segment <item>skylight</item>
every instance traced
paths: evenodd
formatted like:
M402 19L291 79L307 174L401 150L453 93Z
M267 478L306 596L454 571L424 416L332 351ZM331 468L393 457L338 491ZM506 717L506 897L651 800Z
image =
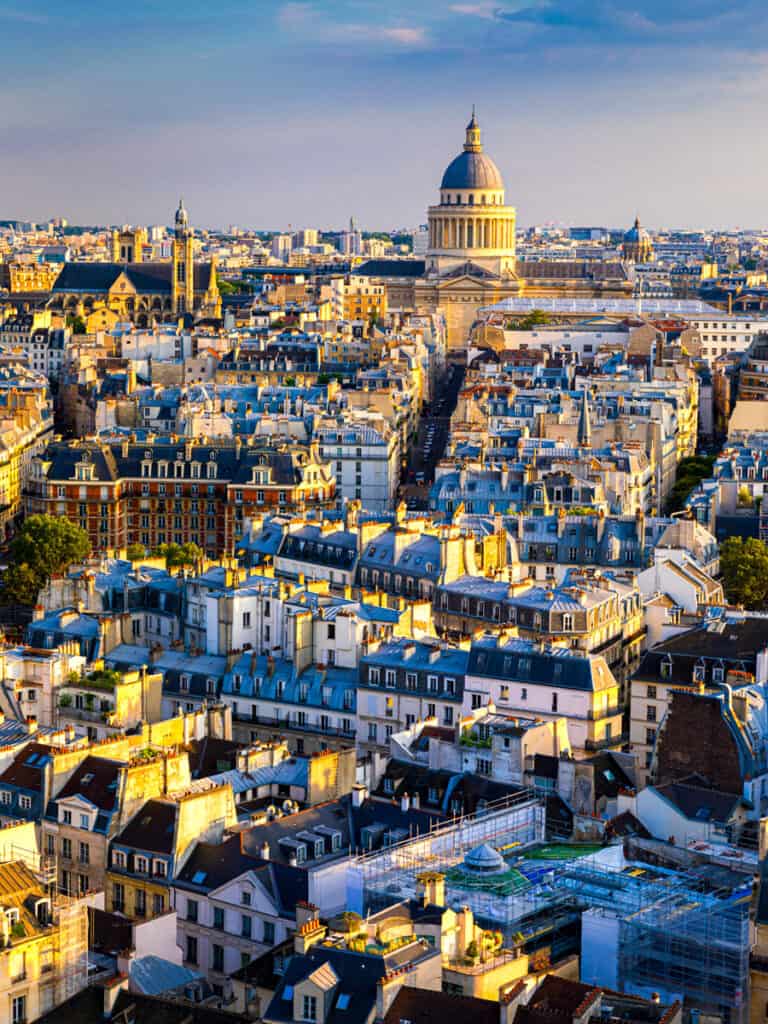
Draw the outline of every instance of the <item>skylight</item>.
M202 884L205 880L207 873L204 871L196 871L192 878L192 882L195 884Z
M346 1010L349 1006L351 997L350 994L344 993L340 993L337 1003L337 1009L342 1010Z

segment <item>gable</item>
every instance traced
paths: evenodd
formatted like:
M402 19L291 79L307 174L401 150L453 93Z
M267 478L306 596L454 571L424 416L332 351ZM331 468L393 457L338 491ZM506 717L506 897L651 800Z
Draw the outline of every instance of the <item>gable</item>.
M119 274L110 287L108 294L111 296L119 296L136 295L136 289L126 273L124 271Z
M266 887L252 870L248 870L237 877L210 891L209 897L214 900L227 903L234 907L238 907L245 913L262 913L270 915L279 915L280 908L277 902L268 891ZM244 889L250 892L250 904L241 903L241 894Z

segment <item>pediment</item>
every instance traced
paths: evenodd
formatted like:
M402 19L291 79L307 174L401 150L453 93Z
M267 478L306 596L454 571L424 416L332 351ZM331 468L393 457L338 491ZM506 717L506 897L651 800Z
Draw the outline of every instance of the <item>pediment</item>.
M111 285L109 290L109 294L118 296L131 295L135 295L137 290L126 273L122 271Z

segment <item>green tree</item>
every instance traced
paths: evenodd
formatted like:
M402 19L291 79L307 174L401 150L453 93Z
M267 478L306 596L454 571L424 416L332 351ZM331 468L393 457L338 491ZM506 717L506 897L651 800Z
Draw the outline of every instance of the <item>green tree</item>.
M753 538L729 537L722 544L720 550L720 566L724 590L729 601L740 605L749 610L764 610L768 605L768 546L763 541Z
M715 456L694 456L682 459L678 465L676 479L668 500L668 512L680 511L685 505L686 500L691 492L696 488L701 481L711 476Z
M172 543L160 545L153 550L152 555L157 558L165 558L167 569L185 566L194 566L202 557L204 552L195 544L190 542L183 545Z
M86 324L82 317L70 313L66 318L66 326L70 328L75 335L86 334L87 331Z
M518 321L508 324L508 329L512 330L525 331L532 330L539 326L547 325L552 322L552 317L543 310L535 309Z
M146 557L146 551L144 545L137 543L131 543L126 550L126 555L129 561L134 562L140 561Z
M34 603L37 593L47 582L53 574L63 572L73 563L81 561L90 553L90 543L87 533L77 525L65 518L45 515L33 515L26 519L10 547L10 565L3 582L6 599L22 604Z
M233 282L227 281L217 274L217 286L221 295L227 295L236 293L238 290L237 286Z

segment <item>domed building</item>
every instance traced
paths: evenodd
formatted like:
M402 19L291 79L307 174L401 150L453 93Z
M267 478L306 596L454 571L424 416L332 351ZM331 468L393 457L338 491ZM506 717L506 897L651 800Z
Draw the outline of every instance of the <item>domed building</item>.
M653 247L649 232L640 225L639 217L636 217L633 226L624 234L622 246L622 254L625 260L637 263L645 263L653 260Z
M466 140L462 152L454 158L444 172L440 187L440 202L428 209L429 243L426 265L427 274L443 274L469 262L497 276L515 272L516 209L506 205L503 179L495 163L483 150L480 127L474 112L466 130Z
M425 259L372 259L355 268L356 275L371 277L386 285L389 310L441 310L445 316L449 350L465 351L479 309L511 297L613 298L632 297L632 281L623 261L519 259L516 252L516 209L506 203L505 183L499 168L483 148L480 125L474 111L466 128L463 149L447 166L440 181L438 202L428 208L428 246Z

